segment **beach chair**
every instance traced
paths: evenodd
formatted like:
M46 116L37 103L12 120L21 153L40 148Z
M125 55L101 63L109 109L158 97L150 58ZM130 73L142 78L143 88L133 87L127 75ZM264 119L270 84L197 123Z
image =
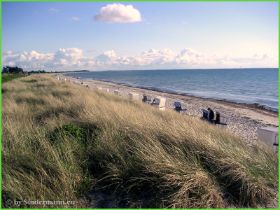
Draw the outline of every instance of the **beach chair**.
M202 109L202 119L204 120L208 120L208 110Z
M220 113L218 112L216 112L215 117L215 122L214 120L215 124L221 124Z
M134 92L130 92L129 94L128 92L128 98L131 100L139 100L139 94Z
M215 123L214 119L214 115L215 117L214 112L211 108L206 109L208 110L208 118L207 118L209 122L213 123L214 121Z
M142 100L142 102L146 103L151 104L152 100L150 96L146 95L143 95Z
M114 94L116 95L120 95L120 92L118 90L114 90Z
M175 103L174 101L174 110L180 113L180 112L185 111L188 109L183 109L181 103L176 101Z
M182 109L181 103L179 102L174 102L174 106L175 108L174 109L175 111L180 112Z
M161 110L165 110L166 106L166 99L167 98L163 97L158 98L160 99L159 109Z
M154 98L151 104L151 105L158 106L160 103L160 99L158 98Z
M212 120L212 123L214 123L218 125L222 125L226 126L227 124L223 119L221 116L220 112L217 112L216 110L215 114L215 118L216 119Z
M277 127L273 127L269 126L271 127L261 127L257 129L258 139L265 143L266 144L273 149L274 152L278 152L278 129Z
M154 98L152 103L151 104L151 105L156 106L161 110L165 110L166 104L166 98L164 97L158 96Z
M201 119L206 120L211 123L219 125L228 125L224 122L222 122L221 117L221 116L220 112L215 111L217 112L214 113L212 109L212 113L213 112L211 115L209 109L211 110L210 108L206 109L208 110L202 109L202 115ZM215 119L214 117L215 115Z

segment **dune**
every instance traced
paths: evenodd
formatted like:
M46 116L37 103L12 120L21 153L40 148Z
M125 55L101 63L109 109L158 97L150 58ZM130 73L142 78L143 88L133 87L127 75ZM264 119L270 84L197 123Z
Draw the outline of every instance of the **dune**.
M214 208L237 207L275 207L277 191L277 157L270 148L258 142L249 146L243 138L233 134L229 131L203 121L195 116L181 115L171 110L162 111L143 103L98 90L91 90L85 86L68 82L55 80L52 76L39 74L17 79L3 84L3 110L2 123L3 135L2 139L3 177L2 183L4 207L30 207L25 201L64 201L60 203L54 203L53 207L99 207L162 208ZM50 207L46 204L38 203L32 207ZM20 201L14 204L11 200Z

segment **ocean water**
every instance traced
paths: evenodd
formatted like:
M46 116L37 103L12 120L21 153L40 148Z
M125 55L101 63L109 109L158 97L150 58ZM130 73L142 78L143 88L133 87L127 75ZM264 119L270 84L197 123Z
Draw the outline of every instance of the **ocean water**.
M138 87L143 87L167 92L198 96L205 98L210 98L224 100L239 103L256 104L272 110L278 110L278 69L220 69L198 70L192 69L194 70L148 70L114 71L92 72L76 72L67 73L68 76L79 77L83 79L90 79L108 81Z

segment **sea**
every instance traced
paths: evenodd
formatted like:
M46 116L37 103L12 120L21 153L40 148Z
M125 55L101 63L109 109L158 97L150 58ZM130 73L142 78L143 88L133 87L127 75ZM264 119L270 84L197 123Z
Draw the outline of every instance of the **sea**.
M164 92L195 96L204 98L208 98L228 101L231 102L249 104L260 106L269 110L278 111L278 68L263 68L251 69L196 69L174 70L139 70L117 71L95 71L75 72L65 73L67 76L78 77L82 79L89 79L113 82L114 83L160 91Z

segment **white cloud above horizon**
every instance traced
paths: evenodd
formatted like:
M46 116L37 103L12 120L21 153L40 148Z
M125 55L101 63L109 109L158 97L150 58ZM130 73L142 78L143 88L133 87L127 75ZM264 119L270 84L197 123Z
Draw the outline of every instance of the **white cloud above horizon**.
M56 8L50 8L49 7L48 12L52 13L56 13L60 12L60 10Z
M126 5L118 3L114 3L112 4L108 4L100 9L99 14L95 15L95 20L98 21L114 23L130 23L141 22L142 20L140 11L136 9L133 5Z
M96 56L85 56L82 49L76 48L59 48L56 52L50 53L41 53L33 50L29 52L17 52L7 51L2 54L3 60L3 65L18 66L28 70L44 69L49 71L52 70L78 70L82 69L95 70L122 70L145 69L161 69L184 68L232 68L269 67L277 67L278 62L276 58L273 58L266 54L256 54L247 57L221 56L207 54L201 53L189 48L182 49L178 53L168 48L162 49L150 49L140 53L137 55L119 55L113 50L106 51Z
M71 20L76 21L80 21L80 17L74 16L73 17L72 15Z

